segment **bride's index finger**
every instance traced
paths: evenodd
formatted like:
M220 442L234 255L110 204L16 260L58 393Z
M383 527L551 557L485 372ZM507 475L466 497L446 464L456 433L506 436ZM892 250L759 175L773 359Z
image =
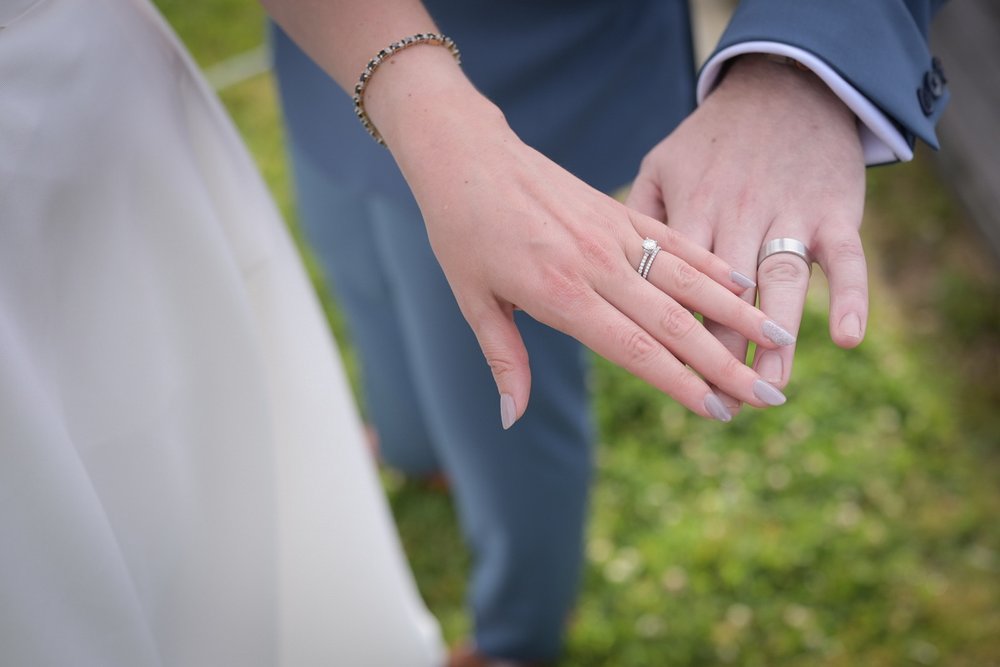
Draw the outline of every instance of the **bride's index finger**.
M626 208L630 221L637 232L644 238L654 239L661 248L682 259L696 269L735 294L739 295L756 286L754 280L733 268L730 264L663 223L643 215L631 209ZM636 249L630 247L627 251L630 260L634 260L636 268L642 260L642 247Z

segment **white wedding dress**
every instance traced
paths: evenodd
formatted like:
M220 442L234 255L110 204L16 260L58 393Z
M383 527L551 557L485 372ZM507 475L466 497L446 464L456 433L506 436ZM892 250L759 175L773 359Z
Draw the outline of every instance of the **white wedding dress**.
M0 0L0 666L235 667L259 666L430 667L444 661L439 628L419 598L366 450L341 365L293 246L236 132L168 28L146 0Z

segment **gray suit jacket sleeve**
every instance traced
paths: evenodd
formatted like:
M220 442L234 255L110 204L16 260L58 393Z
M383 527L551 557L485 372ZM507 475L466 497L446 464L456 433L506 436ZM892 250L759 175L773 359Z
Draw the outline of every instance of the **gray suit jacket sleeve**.
M937 148L938 144L934 128L949 98L949 94L941 63L930 55L927 36L930 20L945 0L742 0L721 39L717 51L744 42L761 40L786 43L812 53L825 62L895 122L912 147L916 137Z

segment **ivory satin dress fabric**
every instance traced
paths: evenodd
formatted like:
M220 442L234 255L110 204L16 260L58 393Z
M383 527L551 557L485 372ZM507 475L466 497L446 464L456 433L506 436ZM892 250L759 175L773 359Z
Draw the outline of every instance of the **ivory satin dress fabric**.
M444 662L439 628L419 598L366 449L341 364L295 250L237 134L187 56L155 10L142 0L0 0L0 666L259 666L430 667Z

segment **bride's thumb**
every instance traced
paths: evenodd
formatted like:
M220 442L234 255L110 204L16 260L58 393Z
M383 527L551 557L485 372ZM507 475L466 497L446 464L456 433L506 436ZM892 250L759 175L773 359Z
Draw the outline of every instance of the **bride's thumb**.
M527 351L513 318L513 309L505 309L498 303L496 307L478 318L474 330L484 355L491 370L498 389L501 424L505 430L510 428L523 414L527 406L530 392L531 378Z

